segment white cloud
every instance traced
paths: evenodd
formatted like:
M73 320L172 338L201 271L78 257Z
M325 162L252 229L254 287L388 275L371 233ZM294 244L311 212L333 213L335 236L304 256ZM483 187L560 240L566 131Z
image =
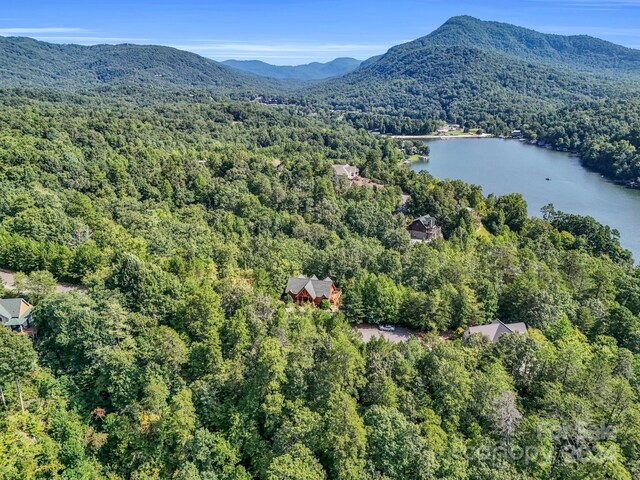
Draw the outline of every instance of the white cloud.
M176 48L196 52L208 52L212 53L227 52L249 52L268 53L266 52L313 53L350 52L354 52L389 49L389 45L343 44L311 44L307 45L299 44L256 44L240 42L227 42L225 43L197 44L185 45L172 45Z
M150 42L152 39L144 38L116 37L83 36L44 36L34 35L33 38L46 41L77 43L98 43L139 42Z
M302 55L304 56L296 55L279 55L265 54L261 55L245 54L234 54L233 56L223 55L217 55L208 57L210 58L218 60L237 59L235 60L246 59L252 60L256 59L258 60L271 59L281 59L313 61L319 61L326 60L328 57L325 55ZM329 59L333 59L333 57L329 57Z
M569 9L582 9L605 10L634 7L640 7L640 0L528 0L537 3L547 3L557 7Z
M536 28L542 32L562 34L584 34L596 36L615 36L636 37L640 37L640 28L629 28L607 27L572 26L541 26Z
M278 64L290 64L307 63L311 61L327 61L339 57L345 57L366 58L386 52L392 45L375 44L337 43L313 44L296 43L292 41L277 43L255 43L239 41L219 41L221 42L191 40L189 44L176 44L171 46L179 49L190 51L203 56L217 60L230 59L255 59L267 61Z
M10 28L0 28L0 35L15 35L44 34L67 33L83 33L88 31L82 28L60 27L12 27Z

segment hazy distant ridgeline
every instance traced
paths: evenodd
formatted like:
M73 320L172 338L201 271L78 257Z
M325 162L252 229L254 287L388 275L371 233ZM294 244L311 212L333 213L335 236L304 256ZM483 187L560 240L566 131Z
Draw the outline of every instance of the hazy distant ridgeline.
M308 64L293 66L281 66L269 64L258 60L248 60L244 61L234 60L228 60L221 63L230 67L262 76L279 79L302 80L319 80L343 75L356 69L362 62L353 58L338 58L326 63L313 62Z

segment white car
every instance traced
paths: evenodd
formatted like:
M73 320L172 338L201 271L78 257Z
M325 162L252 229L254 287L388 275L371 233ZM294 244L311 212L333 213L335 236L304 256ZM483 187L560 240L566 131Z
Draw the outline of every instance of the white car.
M378 329L382 331L392 332L396 330L396 327L392 325L380 325L379 324Z

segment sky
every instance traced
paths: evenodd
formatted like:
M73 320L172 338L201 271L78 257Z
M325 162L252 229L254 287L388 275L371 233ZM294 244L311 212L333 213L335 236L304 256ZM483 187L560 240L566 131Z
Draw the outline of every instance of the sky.
M640 50L640 0L385 0L233 0L227 1L167 0L100 0L65 1L55 0L0 0L0 36L26 36L47 42L81 44L116 43L159 44L191 51L214 60L237 59L243 60L256 59L279 65L293 65L317 61L323 62L339 57L367 58L383 53L392 46L424 36L434 30L452 16L469 15L485 20L506 22L548 33L567 34L587 34Z

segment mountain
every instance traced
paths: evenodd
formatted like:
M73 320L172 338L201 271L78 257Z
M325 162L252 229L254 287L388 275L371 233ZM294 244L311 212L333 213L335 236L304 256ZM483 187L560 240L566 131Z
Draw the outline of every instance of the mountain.
M423 47L440 45L453 46L466 46L508 55L521 59L540 61L556 66L562 65L580 70L640 73L640 50L625 47L600 39L585 35L566 36L540 33L533 30L504 23L484 21L468 16L458 16L450 19L437 30L426 36L395 48L402 51Z
M418 118L487 121L497 120L516 125L531 115L578 101L614 97L619 98L639 90L640 68L640 51L587 36L566 37L539 33L531 30L502 23L488 22L465 16L452 18L430 35L392 48L381 57L365 62L356 70L344 76L307 88L305 93L335 108Z
M265 87L264 80L222 65L193 53L163 46L125 44L85 46L70 44L52 44L24 37L0 37L0 87L47 87L69 89L90 88L108 85L126 85L172 87L194 87L211 89L246 90Z
M332 61L325 63L314 62L308 64L293 66L282 66L272 65L261 61L255 60L242 61L236 60L228 60L221 63L230 67L262 76L280 79L309 80L317 80L340 76L355 70L362 62L353 58L337 58Z

